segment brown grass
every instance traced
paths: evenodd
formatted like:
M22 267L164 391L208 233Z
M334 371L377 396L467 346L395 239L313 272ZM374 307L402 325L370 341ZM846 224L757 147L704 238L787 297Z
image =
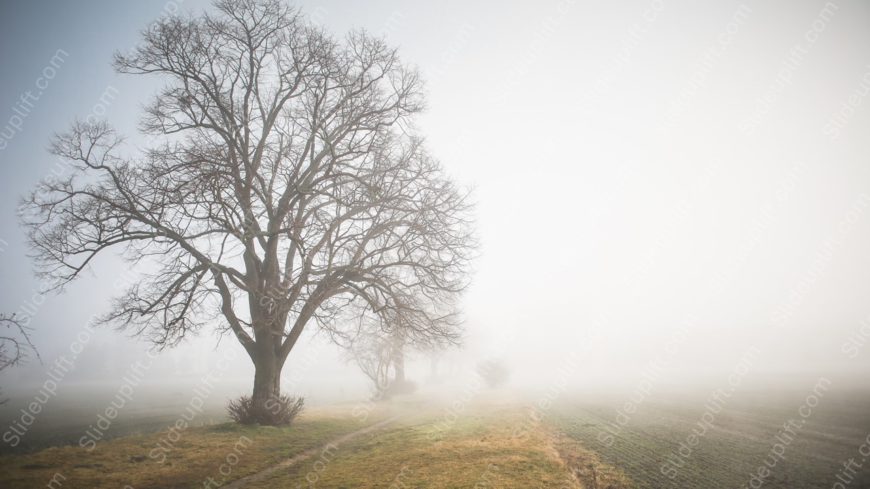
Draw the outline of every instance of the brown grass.
M345 413L341 417L315 412L302 414L293 425L286 427L241 426L229 423L206 427L190 428L180 431L181 436L168 452L154 452L158 442L167 438L168 431L142 435L135 435L102 442L90 453L78 446L56 447L25 455L11 455L0 458L0 487L7 489L45 487L58 472L64 477L61 488L122 488L128 485L138 489L177 488L201 488L210 476L217 482L233 480L256 472L305 450L319 446L323 441L360 428L377 419L373 415L365 424ZM154 453L165 453L165 459L149 456Z
M344 406L304 413L290 428L248 427L231 424L187 429L161 464L148 455L166 432L126 437L100 443L95 451L89 453L78 447L57 447L30 454L0 458L0 488L45 487L56 472L67 478L57 487L122 488L128 485L138 489L207 487L208 477L214 477L213 487L276 467L243 486L247 489L285 487L422 489L427 488L493 488L624 489L632 486L622 473L601 463L597 456L514 404L486 405L466 409L459 417L449 417L444 407L417 405L386 409L382 405L365 420L355 417L350 407ZM395 414L399 409L406 413L400 420L329 447L323 445ZM219 472L233 452L237 458L225 477ZM297 464L279 466L280 462L306 452L311 456L297 458ZM251 442L240 448L240 437L248 438Z
M485 410L477 410L473 413L466 413L454 422L445 423L441 413L432 411L407 418L396 426L344 445L275 474L246 488L301 487L348 488L387 488L394 489L417 488L552 488L579 489L585 487L572 473L573 469L560 454L558 447L567 448L563 442L556 446L551 429L542 423L530 422L526 411L507 407L496 409L490 406ZM629 487L617 472L599 463L600 481L622 481L625 485L613 485L613 489ZM598 485L603 489L608 485Z

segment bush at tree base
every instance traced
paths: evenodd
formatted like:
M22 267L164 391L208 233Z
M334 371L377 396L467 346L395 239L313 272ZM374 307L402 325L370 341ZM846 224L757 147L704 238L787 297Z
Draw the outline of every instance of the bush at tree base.
M304 398L285 395L281 395L266 400L262 408L256 408L250 396L243 396L228 403L227 410L231 420L241 424L255 424L275 426L284 425L289 425L302 410L304 405Z

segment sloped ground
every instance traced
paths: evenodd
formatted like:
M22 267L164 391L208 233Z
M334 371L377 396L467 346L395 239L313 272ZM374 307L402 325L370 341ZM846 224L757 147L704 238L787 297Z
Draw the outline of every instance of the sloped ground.
M573 440L594 452L604 463L617 466L636 482L637 489L703 489L723 487L746 487L762 465L766 467L774 450L781 450L782 458L775 458L775 465L763 482L764 488L805 489L830 488L838 481L853 489L870 487L870 473L860 451L870 431L870 398L847 392L839 394L832 392L822 400L802 427L792 435L784 435L783 426L787 420L799 420L798 408L804 401L805 392L781 399L762 395L732 400L716 417L708 431L695 440L690 452L686 452L687 442L698 427L697 423L705 411L703 400L667 403L649 399L632 413L611 446L598 440L612 425L621 402L587 401L565 402L553 409L548 419ZM864 467L843 467L850 459ZM668 465L669 460L678 460L679 465ZM675 477L665 476L668 469Z
M603 465L596 456L540 420L529 410L514 403L467 405L460 414L446 407L415 402L388 406L343 407L308 411L291 428L243 427L230 424L181 430L178 439L172 442L169 431L125 437L100 443L92 453L78 447L57 447L26 455L0 457L0 488L52 487L57 488L131 488L135 489L225 487L253 489L310 487L327 488L510 488L621 489L629 486L626 478L614 468Z
M244 486L250 489L312 487L335 488L386 488L393 489L416 488L563 488L568 489L605 488L620 489L628 486L625 477L612 468L604 467L594 456L555 432L546 424L533 421L526 409L517 407L478 406L456 417L446 410L408 415L389 428L357 439L349 443L332 446L305 462L273 473L269 478ZM598 475L595 481L585 476L590 468Z
M128 488L140 489L214 487L256 472L302 452L322 445L325 441L359 429L378 420L379 412L364 422L352 416L349 408L326 412L314 410L304 414L289 428L244 427L229 423L211 426L173 430L165 429L156 433L129 436L101 442L90 452L77 446L55 447L24 455L11 455L0 457L0 487L10 489L42 487L67 488Z

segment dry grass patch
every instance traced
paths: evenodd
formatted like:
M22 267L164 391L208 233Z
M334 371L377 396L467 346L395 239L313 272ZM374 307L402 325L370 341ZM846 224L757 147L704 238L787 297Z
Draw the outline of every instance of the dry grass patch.
M550 439L552 445L581 489L629 489L634 487L628 477L620 470L612 466L602 463L598 455L564 434L559 432L551 431Z
M270 478L245 487L250 489L279 487L376 488L402 489L407 488L579 488L550 442L548 432L539 428L517 435L516 429L523 421L524 412L516 409L499 409L486 414L468 414L448 424L435 413L407 418L394 426L341 446L333 447L302 463L275 474Z
M340 416L313 411L301 416L290 427L241 426L229 423L206 427L193 427L181 430L178 440L167 444L169 431L125 437L98 443L95 449L89 452L77 446L55 447L24 455L11 455L0 458L0 487L11 489L45 487L58 472L65 478L62 487L119 489L129 485L135 489L200 488L211 477L217 482L233 480L256 472L305 450L317 447L325 441L345 433L359 429L377 418L373 415L365 424L350 416L347 410ZM158 449L158 445L168 449Z

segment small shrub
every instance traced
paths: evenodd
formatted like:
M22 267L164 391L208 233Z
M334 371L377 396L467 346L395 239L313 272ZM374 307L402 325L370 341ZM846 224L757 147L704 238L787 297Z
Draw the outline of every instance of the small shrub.
M238 423L247 425L252 424L275 426L289 425L302 410L304 405L304 398L285 395L280 395L266 400L263 407L256 408L250 396L243 396L228 403L227 410L231 419Z

